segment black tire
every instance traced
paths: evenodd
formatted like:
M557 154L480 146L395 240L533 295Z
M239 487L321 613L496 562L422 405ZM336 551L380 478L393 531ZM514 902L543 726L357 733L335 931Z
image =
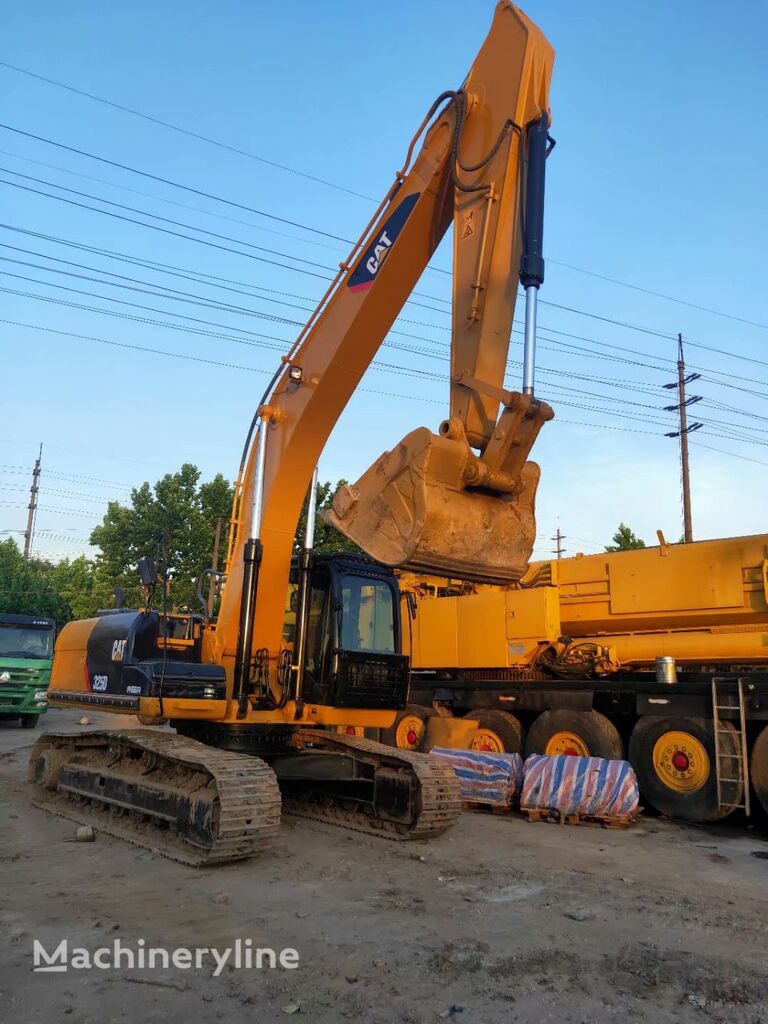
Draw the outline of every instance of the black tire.
M427 719L435 714L434 710L419 705L409 704L399 712L392 726L381 731L381 742L400 749L419 750L422 746L426 733L426 725ZM423 733L415 746L405 746L398 742L398 731L401 725L409 716L420 719L425 727Z
M486 730L496 738L501 750L492 749L496 742L485 746L476 745L474 740L471 749L480 750L491 753L521 753L523 748L523 729L519 720L513 715L505 711L493 709L486 710L473 710L464 715L465 719L477 721L479 730Z
M35 714L23 714L20 718L22 728L27 729L33 729L37 727L39 719L39 715Z
M712 822L726 817L742 799L743 787L741 783L723 783L724 806L719 808L712 722L701 718L644 716L639 719L631 735L629 745L629 759L636 773L642 797L662 815L696 823ZM720 743L722 753L736 755L739 750L738 733L728 722L720 722L723 728ZM740 777L739 761L727 760L722 764L731 778ZM690 738L678 744L670 737L669 746L663 747L663 736L672 733L682 733ZM679 754L682 763L676 766L672 759ZM699 756L702 747L706 754L706 760Z
M750 775L754 791L763 809L768 813L768 726L765 726L759 734L753 745L750 757Z
M540 714L529 731L526 746L526 755L562 752L619 760L624 758L624 747L619 733L607 717L594 710L586 711L573 711L565 709L551 709ZM548 750L548 745L560 734L571 734L580 741L581 750L574 746L573 750Z

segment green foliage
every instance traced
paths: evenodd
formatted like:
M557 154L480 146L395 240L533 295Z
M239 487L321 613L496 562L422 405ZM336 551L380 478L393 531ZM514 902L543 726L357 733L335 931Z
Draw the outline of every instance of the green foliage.
M65 559L51 566L48 574L51 584L68 608L68 618L79 619L92 617L100 608L112 606L114 596L105 588L98 589L94 563L83 554L73 559Z
M187 463L177 473L167 474L152 486L147 482L132 491L129 505L111 501L101 524L92 531L90 542L100 550L93 561L84 555L55 563L35 558L25 564L21 552L13 538L0 542L0 612L33 613L54 618L60 626L68 620L92 617L99 609L113 606L115 587L123 587L127 607L139 607L145 598L137 574L137 561L146 554L159 562L164 550L171 579L169 593L171 607L199 609L196 599L197 581L204 569L210 567L216 520L221 517L220 565L225 555L233 492L227 480L220 474L208 483L200 483L200 470ZM321 552L360 551L356 546L318 516L331 505L334 492L346 481L340 480L334 487L330 481L318 484L315 550ZM296 549L303 545L308 503L305 499L296 534Z
M220 473L209 483L200 484L200 471L193 465L185 463L177 473L167 474L152 487L146 482L132 491L130 507L111 501L102 523L91 534L91 543L100 549L96 562L95 590L111 603L111 592L116 585L125 589L126 605L136 607L143 601L143 595L136 571L138 560L147 554L159 563L164 559L171 575L170 602L174 608L196 607L197 577L210 565L216 519L220 517L225 527L229 520L233 489ZM221 551L226 550L226 529L222 529Z
M13 538L0 542L0 612L15 614L34 614L55 619L59 626L71 618L71 611L67 602L59 592L52 578L55 567L49 562L39 559L32 559L25 564L21 551Z
M641 549L646 547L645 542L641 539L627 526L623 523L621 523L612 538L613 544L605 547L606 552L613 552L629 550Z

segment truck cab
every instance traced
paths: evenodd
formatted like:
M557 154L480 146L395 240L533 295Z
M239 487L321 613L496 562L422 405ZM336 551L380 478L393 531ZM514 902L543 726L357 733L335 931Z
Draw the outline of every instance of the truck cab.
M33 615L0 614L0 719L18 719L24 728L33 728L37 725L39 716L47 710L47 695L53 656L55 633L55 624L53 620Z

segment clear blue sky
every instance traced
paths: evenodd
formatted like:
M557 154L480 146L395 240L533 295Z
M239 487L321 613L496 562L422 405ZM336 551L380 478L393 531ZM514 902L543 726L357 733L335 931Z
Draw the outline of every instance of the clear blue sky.
M768 69L765 58L768 10L763 2L587 3L558 2L526 4L558 52L551 99L557 147L549 164L546 253L551 259L768 325L765 271ZM438 92L459 85L490 23L493 4L450 0L361 5L340 0L320 4L202 3L61 4L45 1L6 10L0 59L164 119L372 198L386 190L413 130ZM0 435L0 531L23 530L28 473L41 440L45 454L36 550L53 556L78 553L109 498L127 499L130 487L193 460L206 475L235 473L242 440L266 374L166 358L2 323L3 419ZM680 536L679 464L663 383L673 378L674 341L544 306L537 391L557 409L535 450L542 467L537 555L545 555L559 523L569 552L599 550L622 519L648 540L660 526L671 540ZM49 272L54 267L106 279L107 270L302 323L325 282L312 276L181 240L0 183L2 223L237 281L242 296L2 229L0 242L44 255L0 249L0 255L49 269L0 262L0 287L185 325L170 312L223 324L208 330L247 340L245 345L1 292L2 319L271 371L280 352L257 346L295 336L294 324L180 303ZM4 123L347 238L356 238L373 208L370 201L215 147L0 67ZM689 346L688 361L708 377L692 387L705 398L692 412L706 424L691 440L695 535L701 537L765 531L768 494L768 366ZM0 129L0 177L60 195L68 194L17 176L29 175L326 266L344 257L343 244L203 199ZM550 262L542 299L761 360L766 358L766 329L644 294ZM372 368L325 451L320 476L356 478L381 451L419 424L436 427L446 411L447 384ZM399 329L423 338L410 344L436 352L447 341L447 315L407 305ZM441 373L446 364L423 354L385 349L389 363ZM428 270L418 289L438 299L449 297L449 278ZM154 314L106 300L108 296L168 311ZM100 269L95 273L51 261L54 256ZM262 288L292 293L281 306ZM99 293L99 300L57 288L53 284ZM598 346L598 342L634 349L637 356ZM444 246L435 262L448 268L450 252ZM511 358L519 358L520 338L516 329Z

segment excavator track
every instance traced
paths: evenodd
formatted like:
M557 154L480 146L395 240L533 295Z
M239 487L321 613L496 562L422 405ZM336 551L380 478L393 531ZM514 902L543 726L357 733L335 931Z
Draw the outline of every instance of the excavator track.
M355 806L353 802L342 799L338 801L317 800L311 794L304 798L283 794L283 812L391 840L428 840L441 835L454 825L461 811L461 801L458 781L452 768L436 757L402 750L359 737L351 737L323 730L299 729L291 738L291 746L300 750L312 749L352 755L373 766L377 772L381 769L407 777L418 793L411 821L399 821L377 818L375 807L364 801Z
M140 730L102 731L77 734L48 733L36 742L29 761L29 780L38 786L37 806L187 865L204 866L246 859L264 850L280 829L281 798L275 774L261 758L220 750L170 732Z

